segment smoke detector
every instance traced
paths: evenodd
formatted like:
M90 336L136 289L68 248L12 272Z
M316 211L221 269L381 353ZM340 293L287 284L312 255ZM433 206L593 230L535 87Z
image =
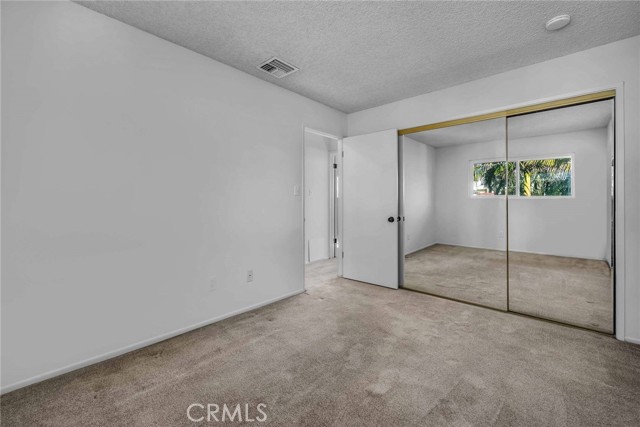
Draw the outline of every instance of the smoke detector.
M268 60L262 63L258 67L259 69L277 78L282 78L291 74L299 70L298 68L276 57L273 57Z
M570 16L565 14L566 15L560 15L553 18L546 22L545 26L548 31L553 31L558 30L563 28L569 24L571 19Z

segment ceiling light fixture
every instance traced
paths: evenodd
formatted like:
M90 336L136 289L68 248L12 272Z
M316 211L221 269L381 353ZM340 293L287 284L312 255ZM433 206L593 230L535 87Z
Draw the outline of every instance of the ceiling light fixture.
M545 26L548 31L553 31L561 29L565 27L569 24L571 19L570 16L565 14L566 15L560 15L553 18L548 21Z

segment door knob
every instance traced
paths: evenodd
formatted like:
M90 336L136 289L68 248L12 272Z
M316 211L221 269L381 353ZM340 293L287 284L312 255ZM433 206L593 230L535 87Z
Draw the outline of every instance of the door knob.
M393 217L389 217L388 219L388 223L389 222L393 223L395 220L395 218Z

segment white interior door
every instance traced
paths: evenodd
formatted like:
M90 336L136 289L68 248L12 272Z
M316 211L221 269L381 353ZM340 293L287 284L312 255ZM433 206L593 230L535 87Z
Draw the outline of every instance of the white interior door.
M396 289L398 288L398 145L397 130L387 130L370 134L344 138L343 143L343 240L343 277Z

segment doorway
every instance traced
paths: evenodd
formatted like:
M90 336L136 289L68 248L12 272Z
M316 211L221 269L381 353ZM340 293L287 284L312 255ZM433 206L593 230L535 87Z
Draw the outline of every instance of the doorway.
M305 287L312 286L317 283L326 283L327 279L338 278L339 266L340 245L339 230L341 223L339 214L340 192L340 173L339 138L329 134L311 129L305 127L303 142L303 220Z

